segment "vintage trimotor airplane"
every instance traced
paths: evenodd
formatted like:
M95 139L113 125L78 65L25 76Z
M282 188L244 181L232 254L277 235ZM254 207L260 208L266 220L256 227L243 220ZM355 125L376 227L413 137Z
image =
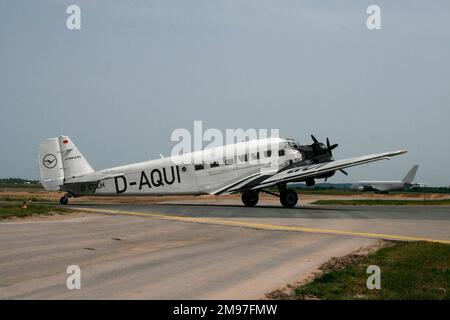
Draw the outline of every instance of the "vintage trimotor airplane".
M315 185L315 179L327 179L339 171L347 175L345 168L385 159L408 152L404 150L375 154L334 161L332 152L338 145L330 145L328 137L325 145L312 136L313 143L309 145L300 145L291 139L270 138L247 141L164 158L97 171L93 169L72 141L66 135L45 140L39 147L39 159L41 182L47 191L62 191L66 193L60 200L60 204L67 204L70 197L112 195L124 196L149 195L199 195L204 194L221 195L239 193L245 206L254 206L258 203L260 191L279 197L282 205L288 208L294 207L298 201L297 191L287 188L289 182L305 182L309 186Z

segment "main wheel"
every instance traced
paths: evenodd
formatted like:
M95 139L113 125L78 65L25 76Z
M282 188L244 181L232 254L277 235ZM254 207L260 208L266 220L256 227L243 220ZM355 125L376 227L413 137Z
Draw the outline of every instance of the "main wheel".
M297 204L298 200L298 196L297 194L294 190L290 189L286 189L280 192L280 201L283 206L287 208L291 208L295 206Z
M245 206L250 207L254 206L258 203L259 199L259 197L258 193L254 192L243 192L241 196L242 201Z
M60 198L60 204L65 205L67 205L69 200L68 199L66 196L64 196Z

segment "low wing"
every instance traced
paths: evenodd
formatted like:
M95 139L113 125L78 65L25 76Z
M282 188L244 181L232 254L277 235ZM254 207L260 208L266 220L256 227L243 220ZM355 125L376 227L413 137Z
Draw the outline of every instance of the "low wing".
M391 190L391 188L387 186L379 185L372 185L370 186L373 190L383 192Z
M237 185L231 186L228 188L223 188L213 194L226 194L249 190L256 190L270 187L282 183L287 183L297 181L302 181L308 178L313 178L330 172L376 161L390 159L390 157L402 154L408 152L405 150L398 151L388 152L378 154L374 154L329 162L298 167L276 173L262 172L259 176L255 176L251 179Z
M368 191L386 191L382 185L378 184L362 184L361 187Z

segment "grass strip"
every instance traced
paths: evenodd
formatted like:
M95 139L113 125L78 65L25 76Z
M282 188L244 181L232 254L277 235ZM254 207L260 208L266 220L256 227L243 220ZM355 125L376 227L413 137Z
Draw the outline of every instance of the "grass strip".
M324 272L318 276L311 282L294 289L294 299L305 299L312 298L338 300L370 299L383 300L450 300L450 245L424 242L401 242L389 247L382 248L375 252L358 258L339 260L339 258L321 267ZM381 289L368 289L366 283L368 277L367 268L371 265L378 265L381 270Z
M450 205L450 199L426 200L406 200L384 199L358 199L354 200L348 199L350 200L317 200L311 204L318 205L395 205L421 205L425 206L432 205Z
M41 205L28 205L27 208L22 208L21 205L7 205L3 206L0 206L0 219L4 219L14 217L27 217L35 215L42 215L61 214L65 213L72 212L72 210L53 206Z

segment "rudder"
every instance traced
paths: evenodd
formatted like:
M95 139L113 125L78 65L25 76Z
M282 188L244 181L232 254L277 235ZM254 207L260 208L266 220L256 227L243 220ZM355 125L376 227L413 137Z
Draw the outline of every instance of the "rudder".
M66 179L81 176L95 171L93 169L88 162L73 142L66 136L59 136L59 142L61 151L61 155L63 163L64 176Z

